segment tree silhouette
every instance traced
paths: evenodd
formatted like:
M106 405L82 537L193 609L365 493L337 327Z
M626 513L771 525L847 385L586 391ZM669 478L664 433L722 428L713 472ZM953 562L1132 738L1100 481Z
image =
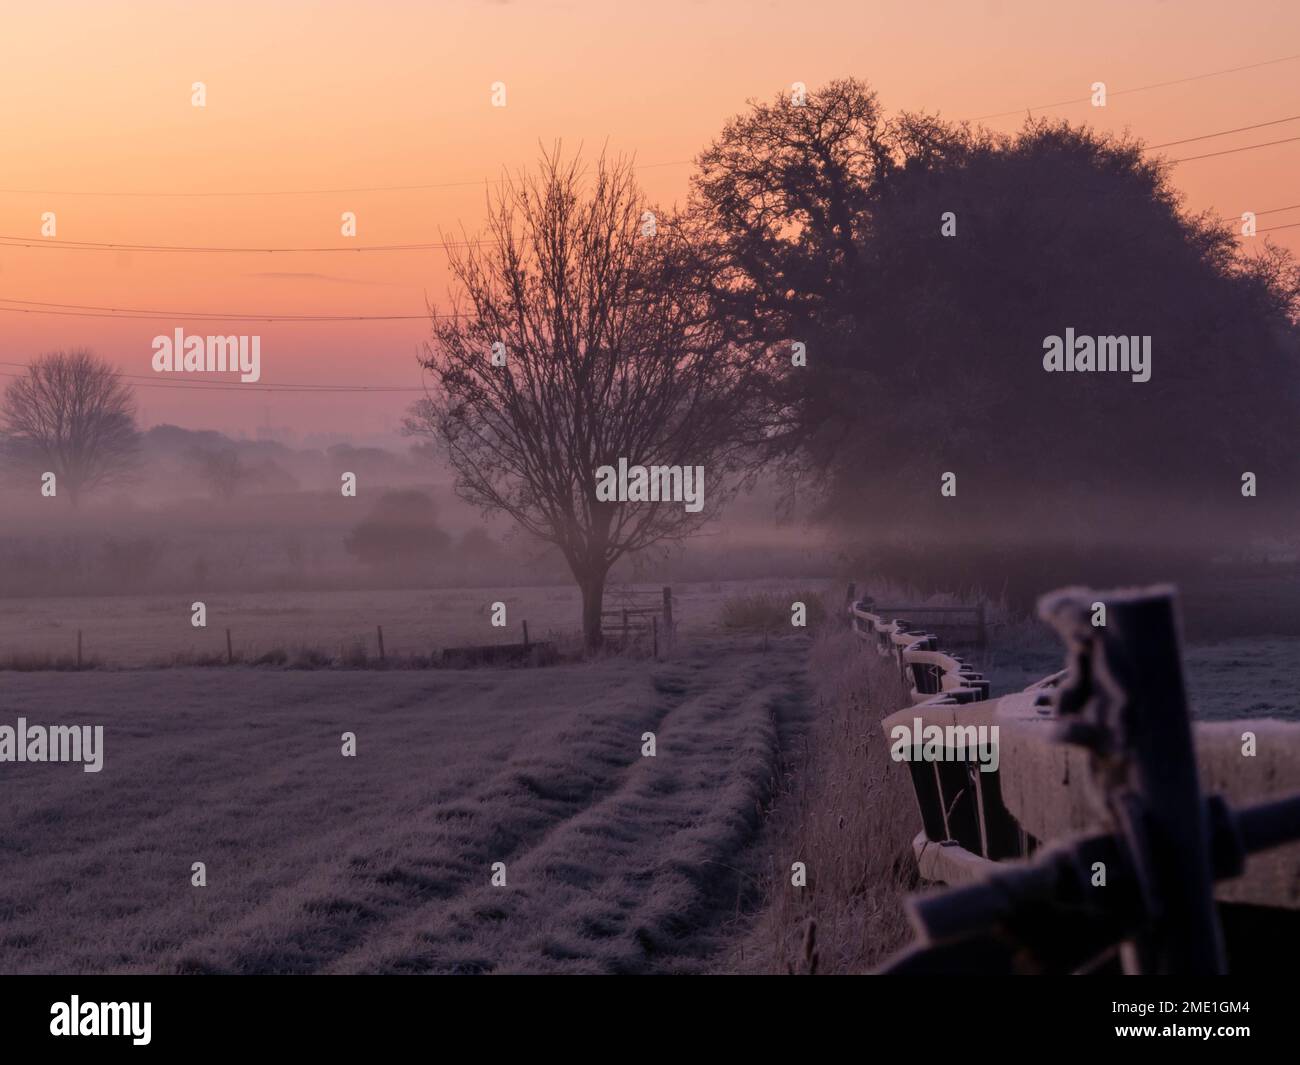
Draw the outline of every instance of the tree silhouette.
M533 536L559 546L582 592L584 641L589 650L601 645L600 618L606 574L619 557L657 542L687 536L715 513L744 465L743 439L757 375L748 372L748 359L724 344L719 325L692 280L691 257L683 232L667 217L650 215L626 162L599 159L589 180L577 160L562 164L558 151L543 155L538 171L506 180L489 203L489 242L450 252L451 271L462 292L450 309L460 317L436 317L423 363L436 379L436 392L412 408L406 429L436 438L450 457L461 497L485 509L504 512ZM707 480L703 509L690 513L679 503L599 500L597 468L617 465L621 457L631 465L704 466Z
M41 355L29 366L27 374L9 384L0 403L0 441L15 470L25 473L54 472L56 485L76 508L87 491L131 479L139 448L133 392L113 367L84 349Z
M234 499L241 486L253 478L255 471L241 460L235 447L208 449L193 447L188 455L196 475L207 487L214 499L225 503Z
M755 104L702 153L692 201L701 285L736 342L773 349L799 339L808 349L804 370L774 358L768 388L784 419L772 441L823 475L827 510L872 536L899 531L914 539L1148 543L1211 541L1233 533L1241 471L1255 471L1277 489L1253 513L1256 530L1268 509L1277 529L1294 528L1293 504L1300 464L1290 431L1300 407L1300 346L1296 326L1300 275L1288 254L1261 241L1253 254L1240 250L1232 227L1212 216L1184 212L1167 164L1133 139L1051 121L1033 120L1010 136L908 113L885 119L866 85L848 79L809 94L806 103ZM1151 336L1153 373L1147 384L1113 373L1046 374L1042 364L1044 339L1069 327L1084 335ZM960 473L959 507L939 496L942 471Z
M345 550L363 563L371 566L400 568L433 560L445 552L451 543L451 537L437 525L435 508L432 499L426 493L416 490L387 491L381 496L371 512L344 540Z

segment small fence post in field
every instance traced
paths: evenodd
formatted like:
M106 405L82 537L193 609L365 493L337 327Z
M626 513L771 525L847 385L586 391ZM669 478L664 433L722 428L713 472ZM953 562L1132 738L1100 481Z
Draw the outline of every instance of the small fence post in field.
M673 612L672 593L671 586L663 586L663 613L666 642L670 647L674 639Z
M79 671L82 667L82 630L78 629L77 632L77 645L76 664Z
M977 646L982 649L987 646L986 605L985 600L981 599L978 603L976 609L977 635Z
M850 582L847 584L846 595L846 600L845 604L846 608L851 608L855 601L856 597L856 587L855 582Z
M382 625L377 626L377 630L379 657L381 662L386 660Z
M526 650L530 646L528 628L526 619L522 621L523 644Z
M225 631L227 648L227 663L233 665L233 651L231 631L228 627Z

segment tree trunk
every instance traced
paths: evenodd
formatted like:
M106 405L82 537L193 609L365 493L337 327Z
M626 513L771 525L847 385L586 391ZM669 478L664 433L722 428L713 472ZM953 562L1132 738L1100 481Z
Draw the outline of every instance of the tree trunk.
M584 648L589 654L599 651L603 643L601 627L601 613L603 606L603 596L606 574L602 572L598 574L586 574L579 583L582 595Z

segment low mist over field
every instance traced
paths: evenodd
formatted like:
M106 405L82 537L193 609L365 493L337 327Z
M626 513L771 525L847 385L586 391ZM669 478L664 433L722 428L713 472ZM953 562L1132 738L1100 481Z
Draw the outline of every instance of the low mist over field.
M1300 6L1275 0L1100 0L1099 4L705 3L262 3L113 5L57 0L5 12L0 123L0 974L43 975L0 997L6 1061L38 1060L63 1043L279 1051L377 1058L445 1020L448 985L351 979L359 975L958 975L958 994L875 981L868 1012L946 1055L998 1020L993 1052L1034 1061L1064 1038L1238 1038L1281 1030L1300 933L1300 127ZM1201 993L1112 989L1107 975L1263 976ZM1099 980L1003 988L992 976L1069 974ZM333 981L206 981L204 975L332 975ZM646 1012L638 994L604 1012L634 1026ZM582 1005L566 1010L566 1030L585 1033ZM508 1002L515 1032L538 1027Z

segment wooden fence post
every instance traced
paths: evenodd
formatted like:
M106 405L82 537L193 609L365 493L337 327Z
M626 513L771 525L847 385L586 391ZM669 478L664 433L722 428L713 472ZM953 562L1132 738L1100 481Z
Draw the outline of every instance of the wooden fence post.
M380 624L377 629L379 656L381 662L385 660L385 650L382 626Z
M231 634L231 630L227 627L225 631L227 648L227 661L229 665L233 665L233 650Z
M525 650L530 646L528 628L526 619L522 621L523 643Z

